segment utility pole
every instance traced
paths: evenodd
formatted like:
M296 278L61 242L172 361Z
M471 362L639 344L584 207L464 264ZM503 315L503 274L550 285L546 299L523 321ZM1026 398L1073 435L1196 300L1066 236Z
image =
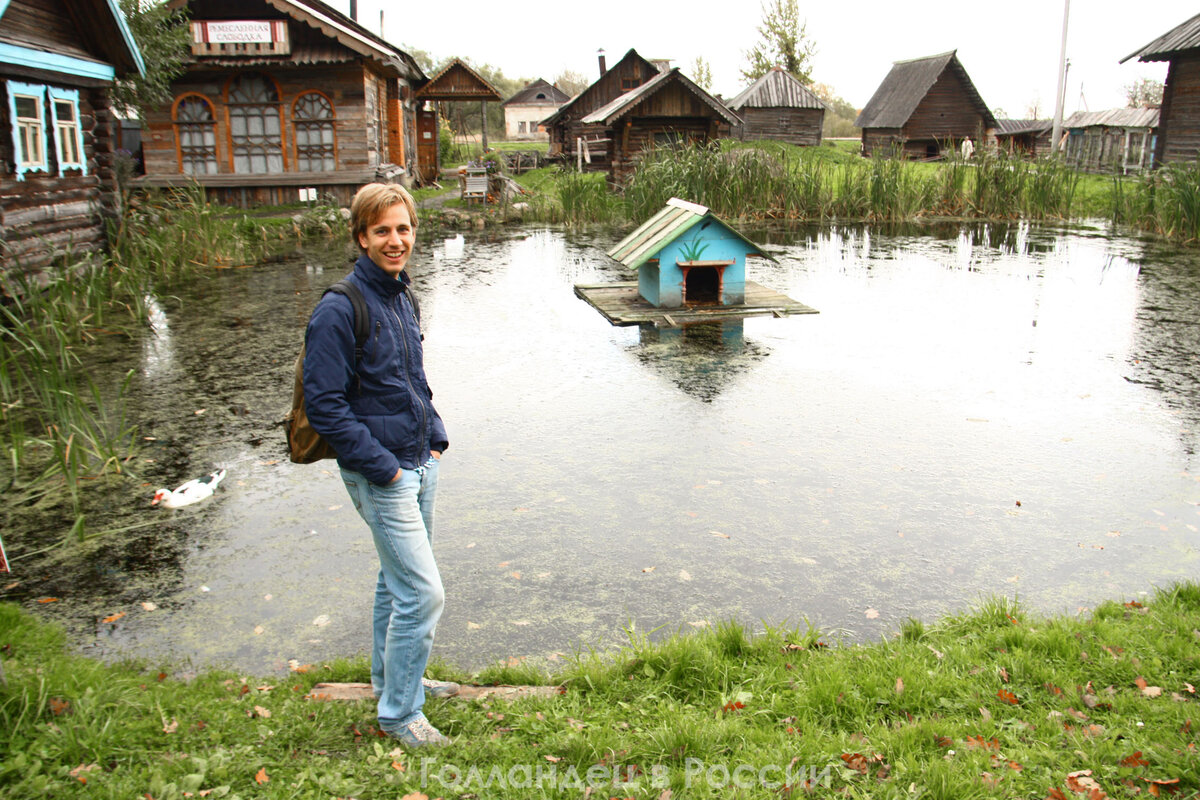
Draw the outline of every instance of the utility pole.
M1051 152L1056 153L1059 149L1059 143L1062 135L1063 117L1065 97L1067 36L1070 0L1064 0L1064 10L1061 45L1056 98L1056 107L1052 130Z

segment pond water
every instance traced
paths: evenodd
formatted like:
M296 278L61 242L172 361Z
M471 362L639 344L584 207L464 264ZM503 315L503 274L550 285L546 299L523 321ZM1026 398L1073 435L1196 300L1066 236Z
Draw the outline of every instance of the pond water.
M680 331L613 327L571 291L573 284L628 279L604 254L621 232L576 235L536 228L423 240L411 268L422 302L428 373L452 443L443 463L435 546L448 596L434 655L469 669L510 657L554 660L573 650L622 642L624 627L671 632L729 619L815 625L852 641L887 636L911 616L927 620L969 608L988 596L1014 596L1038 612L1070 612L1200 575L1200 475L1195 454L1200 422L1200 254L1084 228L958 225L905 232L846 228L747 230L776 260L751 262L751 278L818 309L821 314ZM81 649L108 658L133 656L190 668L218 664L258 673L366 650L376 561L370 540L330 462L302 467L286 462L278 420L290 395L291 367L305 321L321 290L346 272L345 253L312 252L287 262L220 271L176 297L161 298L155 333L107 355L106 371L138 370L128 411L148 439L138 464L147 482L110 511L113 526L158 517L160 524L61 550L19 589L30 606L65 621ZM173 513L148 507L155 484L177 484L221 466L229 473L214 499Z

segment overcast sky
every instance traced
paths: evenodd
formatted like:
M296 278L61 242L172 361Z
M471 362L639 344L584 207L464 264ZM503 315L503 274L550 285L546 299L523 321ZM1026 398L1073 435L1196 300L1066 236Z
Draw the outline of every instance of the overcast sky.
M698 55L711 65L714 92L730 97L745 87L739 71L745 64L744 52L755 44L762 11L757 2L612 0L571 3L530 0L511 4L473 0L397 4L383 0L359 0L359 23L379 33L381 9L386 9L383 36L398 46L424 50L438 59L454 56L499 67L506 77L552 80L564 70L573 70L593 81L598 75L597 50L602 47L611 66L631 47L647 58L669 58L687 74ZM987 105L1019 119L1038 101L1043 118L1053 115L1063 18L1063 0L1008 0L1004 3L974 2L899 3L894 0L862 0L856 3L800 3L809 36L818 46L811 75L861 110L894 62L955 50ZM1131 4L1100 0L1073 0L1068 28L1066 113L1125 106L1123 87L1141 77L1165 79L1166 64L1117 61L1198 13L1196 0L1143 0ZM350 0L327 0L331 6L347 14Z

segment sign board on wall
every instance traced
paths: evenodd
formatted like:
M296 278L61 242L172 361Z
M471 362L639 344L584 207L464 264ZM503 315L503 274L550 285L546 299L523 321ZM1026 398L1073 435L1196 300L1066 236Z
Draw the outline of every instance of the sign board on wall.
M214 44L255 43L272 43L272 25L270 21L209 21L205 23L207 31L207 41Z

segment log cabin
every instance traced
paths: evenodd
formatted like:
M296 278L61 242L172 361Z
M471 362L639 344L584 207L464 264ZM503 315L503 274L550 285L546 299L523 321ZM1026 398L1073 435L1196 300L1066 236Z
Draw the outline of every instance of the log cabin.
M607 69L604 54L599 55L600 78L541 122L549 134L549 155L563 157L573 162L580 160L579 140L595 143L587 147L584 168L588 170L608 170L607 138L608 132L603 124L584 124L583 118L627 92L636 88L660 73L660 65L640 56L634 49L630 49L611 69Z
M1200 153L1200 13L1121 60L1121 64L1135 57L1142 62L1167 61L1169 65L1160 110L1158 134L1154 155L1154 164L1195 162Z
M1063 122L1066 141L1063 151L1065 163L1087 172L1128 174L1151 169L1154 163L1154 155L1160 122L1160 111L1156 108L1123 108L1092 112L1076 112Z
M989 143L1012 155L1018 155L1034 158L1047 156L1051 153L1052 119L1009 119L999 118L992 134L992 139Z
M782 67L774 67L727 103L727 107L743 120L743 124L736 132L737 138L748 140L766 139L782 141L801 146L821 145L826 106L815 94Z
M145 71L142 58L121 11L113 0L0 0L0 65L4 94L0 118L9 135L0 136L0 271L6 279L24 275L46 280L49 268L67 256L73 257L104 248L106 217L114 211L113 130L116 123L106 91L116 77Z
M887 155L895 152L909 158L936 159L959 147L962 140L969 137L975 142L983 142L990 130L996 127L996 119L980 96L953 50L939 55L896 62L856 120L854 125L862 129L862 154L867 157L877 152Z
M198 183L212 201L243 207L294 202L318 195L345 206L362 184L376 180L420 181L416 103L414 93L427 79L416 61L408 54L318 0L168 0L175 7L187 7L192 31L191 58L185 73L172 83L173 103L146 113L143 146L146 175L138 181L150 188Z
M733 128L742 124L742 120L718 100L688 78L677 67L659 73L643 84L623 94L580 120L583 126L600 126L607 140L607 156L610 183L625 185L642 154L659 147L706 143L721 138L729 138Z

